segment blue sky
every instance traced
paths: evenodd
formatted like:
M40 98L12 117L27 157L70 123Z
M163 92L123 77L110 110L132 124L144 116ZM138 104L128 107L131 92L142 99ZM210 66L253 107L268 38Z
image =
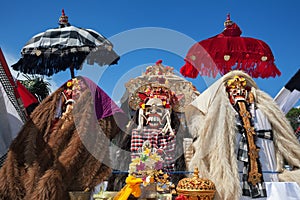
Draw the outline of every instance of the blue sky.
M237 1L229 0L189 0L181 1L159 0L145 1L141 0L105 1L94 0L78 1L63 0L57 1L39 1L35 0L21 1L10 0L1 2L1 18L0 45L9 64L14 64L20 57L21 48L31 37L38 33L58 26L57 22L61 14L61 9L64 8L71 24L78 27L93 29L110 39L115 44L115 49L121 56L119 63L110 67L84 66L84 70L75 73L90 77L117 102L124 91L124 83L130 78L141 74L145 66L153 64L161 58L164 65L173 66L177 72L184 63L183 59L193 41L201 41L219 33L223 30L227 12L231 14L231 19L238 24L243 32L242 36L252 37L265 41L270 47L274 55L276 65L282 74L280 77L264 79L259 78L255 80L260 88L274 97L300 67L300 25L300 2L296 0L292 1L266 0ZM62 72L50 78L54 89L70 78L70 72ZM212 81L204 77L199 77L195 79L188 79L202 92Z

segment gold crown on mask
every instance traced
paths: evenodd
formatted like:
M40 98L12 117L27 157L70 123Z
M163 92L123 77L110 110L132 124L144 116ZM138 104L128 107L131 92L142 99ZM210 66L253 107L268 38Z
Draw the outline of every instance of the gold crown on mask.
M231 89L245 87L247 83L245 78L243 77L242 77L235 75L233 78L227 81L227 85L226 87L227 89Z

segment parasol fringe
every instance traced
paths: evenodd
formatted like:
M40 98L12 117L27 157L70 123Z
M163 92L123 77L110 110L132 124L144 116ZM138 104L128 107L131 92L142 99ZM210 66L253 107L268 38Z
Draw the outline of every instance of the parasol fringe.
M233 70L240 70L248 73L251 77L256 78L260 77L263 78L274 77L279 76L282 74L278 69L274 63L274 59L273 56L267 57L269 59L266 61L261 61L261 55L256 52L256 54L252 54L234 53L230 55L230 59L226 62L220 55L226 55L226 52L220 52L220 49L216 49L211 51L219 55L217 56L215 58L213 62L212 59L208 59L206 54L201 55L201 53L197 55L197 57L193 60L187 58L192 57L191 52L190 51L185 60L185 65L181 67L180 72L183 76L191 78L195 78L199 75L203 76L207 76L215 78L218 73L223 75Z
M74 70L78 70L81 69L83 63L86 59L87 63L91 65L95 63L100 66L117 64L119 57L116 53L112 51L108 52L103 49L99 49L95 52L91 53L84 51L78 51L74 53L66 51L63 51L59 53L55 53L51 54L48 52L41 53L41 55L31 54L24 54L22 58L16 63L12 65L12 68L17 71L20 71L26 74L40 74L48 76L51 76L61 71L65 71L68 67L73 66Z
M281 74L274 63L274 56L269 46L264 41L248 37L240 37L242 32L236 23L233 23L228 17L224 24L225 28L223 32L219 34L202 41L198 42L191 47L186 56L185 60L186 64L182 68L181 72L187 77L196 78L198 74L215 78L218 72L223 75L233 70L242 70L255 78L260 77L265 78L270 77L274 77ZM193 68L197 69L199 73L194 73Z
M194 66L187 61L186 60L186 64L180 69L180 73L185 77L195 78L197 77L199 72L198 71Z

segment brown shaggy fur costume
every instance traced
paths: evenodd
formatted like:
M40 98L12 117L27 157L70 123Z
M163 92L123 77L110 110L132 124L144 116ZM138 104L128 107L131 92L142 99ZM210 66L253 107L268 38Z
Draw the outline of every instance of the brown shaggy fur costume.
M72 112L66 114L64 119L60 118L55 122L54 117L59 100L64 89L63 86L44 100L35 110L31 116L31 120L27 122L11 145L8 154L6 162L0 171L0 199L11 200L16 200L20 199L29 200L69 200L68 191L81 191L88 188L92 189L103 180L110 175L111 171L109 163L109 141L120 132L114 117L122 115L121 111L99 120L96 119L95 114L94 102L90 90L84 90L74 105Z

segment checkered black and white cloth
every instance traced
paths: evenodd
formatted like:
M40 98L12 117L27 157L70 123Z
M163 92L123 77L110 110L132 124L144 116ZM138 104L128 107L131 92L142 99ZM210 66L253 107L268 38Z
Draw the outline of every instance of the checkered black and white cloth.
M3 54L0 48L0 169L6 159L7 155L7 151L12 141L17 135L20 129L23 124L27 119L26 113L21 97L17 93L17 89L18 89L16 84L11 82L13 78L9 70Z
M4 155L0 157L0 169L2 167L7 157L7 153L4 154Z
M22 50L22 54L36 54L35 49L49 49L51 48L59 50L71 51L70 47L86 47L93 48L101 46L106 47L110 46L111 47L113 46L111 42L107 40L104 36L98 33L93 30L89 29L78 28L74 26L70 26L66 27L53 29L50 29L44 32L38 34L31 38L23 48ZM48 52L50 53L56 53L55 52Z
M159 149L163 151L164 164L163 166L165 171L174 171L175 157L176 135L172 136L169 134L162 134L162 129L153 129L145 128L141 131L137 131L136 129L133 129L132 133L131 142L131 146L132 158L133 158L139 155L139 151L140 151L143 145L144 141L148 140L150 143L152 148L154 148Z
M92 64L97 63L99 66L116 64L119 58L119 57L112 49L113 45L107 38L91 29L78 28L74 26L69 26L61 28L51 29L38 34L31 38L21 50L22 58L11 67L16 70L24 73L48 75L49 76L72 66L76 69L80 69L81 66L85 59L87 59L88 64Z
M243 163L242 178L242 188L243 196L249 196L253 198L267 197L266 189L263 176L261 178L261 182L257 183L256 185L252 185L252 184L248 182L248 176L250 164L249 159L248 151L249 147L246 135L247 134L244 128L243 127L243 122L241 118L237 115L236 120L238 133L241 134L237 154L237 159ZM270 140L273 140L273 131L270 129L257 130L255 127L255 135L253 135L254 139L256 142L258 138ZM252 118L250 119L251 121L252 126L254 126L255 122L256 122L253 117L259 117L254 114L255 113L252 106L248 106L247 108L251 113ZM258 172L262 174L262 168L260 159L261 158L257 159L258 168ZM260 149L259 145L256 147Z
M0 62L0 81L10 101L18 113L23 122L27 121L26 120L26 116L24 107L20 103L16 97L15 92L14 86L12 85L11 84L4 69L4 68Z
M296 136L299 142L300 142L300 126L299 126L295 133Z

